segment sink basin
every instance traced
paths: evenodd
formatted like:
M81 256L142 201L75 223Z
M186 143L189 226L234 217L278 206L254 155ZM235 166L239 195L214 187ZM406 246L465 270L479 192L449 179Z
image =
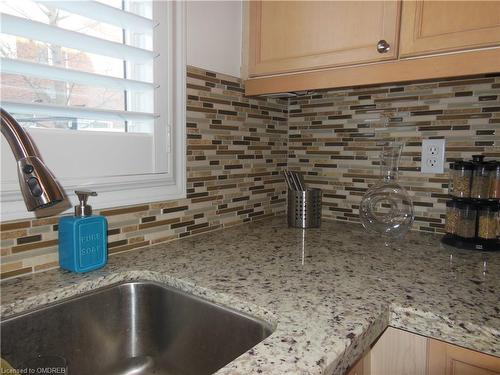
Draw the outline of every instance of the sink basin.
M213 373L247 351L272 333L272 328L268 323L229 308L220 306L173 288L155 282L127 282L103 288L1 321L1 356L17 369L34 368L66 368L63 373L71 375L122 375L163 374L174 375L194 374L199 375Z

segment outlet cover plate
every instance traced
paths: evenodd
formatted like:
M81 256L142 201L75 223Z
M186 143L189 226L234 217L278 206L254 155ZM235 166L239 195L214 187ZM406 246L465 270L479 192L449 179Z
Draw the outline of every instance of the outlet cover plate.
M445 139L424 139L422 142L421 165L421 173L433 173L435 174L444 173L445 151Z

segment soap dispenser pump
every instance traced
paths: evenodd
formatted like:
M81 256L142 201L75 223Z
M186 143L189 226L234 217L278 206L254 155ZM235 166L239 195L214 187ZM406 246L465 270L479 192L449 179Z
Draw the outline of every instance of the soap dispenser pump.
M59 263L61 268L74 272L86 272L103 267L107 261L107 222L104 216L92 215L92 207L87 204L89 196L96 196L97 192L85 190L77 190L75 193L79 200L79 204L74 207L75 216L62 216L59 221Z

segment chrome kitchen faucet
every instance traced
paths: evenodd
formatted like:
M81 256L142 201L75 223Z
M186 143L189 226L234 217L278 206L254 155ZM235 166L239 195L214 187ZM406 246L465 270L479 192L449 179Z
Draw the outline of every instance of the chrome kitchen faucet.
M54 176L43 162L32 141L26 132L14 118L6 111L1 107L1 133L5 136L16 159L18 167L18 175L21 191L28 211L33 211L49 207L64 200L65 196Z

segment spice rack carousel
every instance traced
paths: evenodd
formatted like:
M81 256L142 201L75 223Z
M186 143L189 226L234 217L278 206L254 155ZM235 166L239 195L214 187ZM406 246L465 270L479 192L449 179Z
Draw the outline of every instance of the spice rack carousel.
M450 165L450 176L449 187L450 199L446 203L446 211L445 234L441 241L445 244L464 249L495 251L500 250L500 161L485 161L483 155L474 155L472 161L458 161Z

